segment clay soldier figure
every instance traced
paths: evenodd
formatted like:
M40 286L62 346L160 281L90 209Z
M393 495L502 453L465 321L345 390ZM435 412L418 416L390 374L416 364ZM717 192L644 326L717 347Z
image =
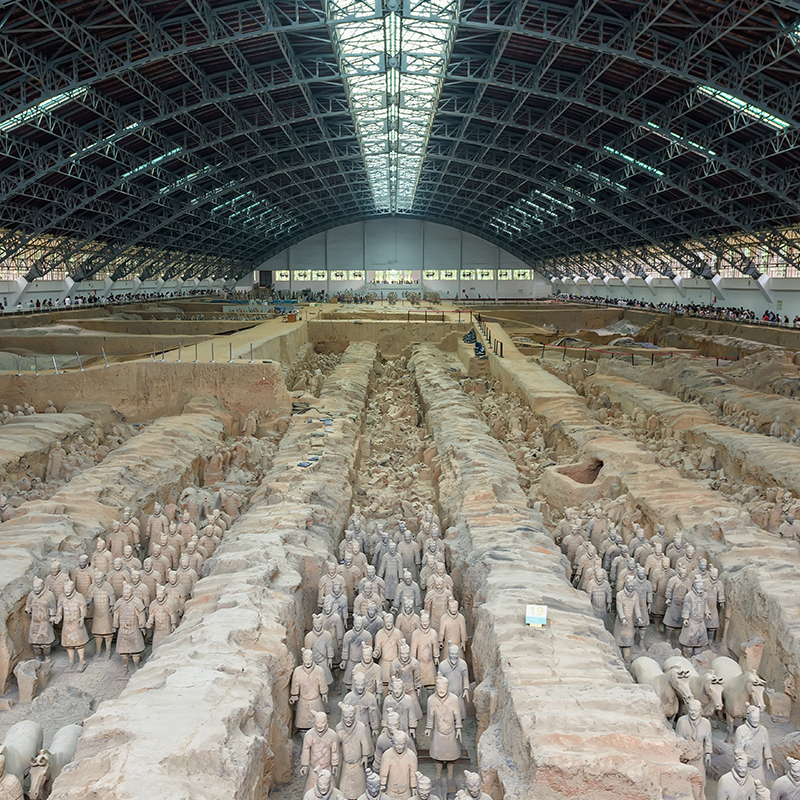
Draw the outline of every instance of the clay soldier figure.
M440 782L443 764L447 763L447 772L448 784L453 780L453 763L461 757L461 738L462 722L459 699L449 691L449 683L447 677L439 676L436 682L436 693L428 698L427 711L426 732L430 737L430 755L436 762L436 781Z
M403 579L397 589L393 606L395 609L402 608L404 602L407 597L411 600L413 609L417 609L421 608L421 593L418 584L413 581L412 574L408 569L404 569L403 575Z
M28 640L32 646L37 659L49 662L52 643L55 637L51 620L55 617L57 609L57 602L53 593L45 587L44 581L37 577L33 581L33 589L29 594L26 601L25 611L31 618Z
M190 565L190 559L188 553L180 556L178 568L176 571L178 576L178 582L183 586L187 593L187 597L191 595L198 580L198 574Z
M348 610L349 610L345 586L338 573L332 584L330 598L332 602L334 612L338 614L342 621L344 627L347 628L348 618Z
M421 712L415 696L406 694L402 678L393 678L389 685L389 693L384 702L383 708L382 725L384 730L387 725L386 720L389 713L396 713L400 718L399 728L413 739L416 739L416 731L418 722L421 717Z
M54 441L48 458L48 462L46 470L46 483L60 481L64 476L64 461L67 455L60 442L61 441Z
M651 610L651 615L654 621L656 631L663 633L664 631L663 619L668 607L666 601L666 591L670 580L676 574L671 568L669 559L665 556L663 556L660 563L654 567L649 577L654 593L653 604Z
M312 630L306 634L304 644L306 649L312 650L314 663L321 668L325 676L326 684L329 688L333 681L333 676L331 671L334 649L331 635L329 631L323 629L322 614L313 614L312 619Z
M213 486L221 482L223 478L224 458L222 454L220 445L216 445L213 452L207 461L204 470L204 474L203 487Z
M121 597L124 584L130 582L130 572L125 567L121 558L115 558L113 564L112 568L106 576L106 578L113 588L117 597Z
M413 800L442 800L437 796L432 794L432 783L431 779L419 772L417 774L417 789Z
M174 570L170 570L167 575L167 580L165 584L165 588L168 600L171 604L179 620L183 617L185 602L187 595L185 588L178 580L178 573Z
M365 725L356 718L355 708L351 705L340 703L341 715L341 721L336 727L341 749L341 760L342 766L339 778L339 786L340 790L348 800L357 800L366 790L366 770L369 758L373 748Z
M99 536L96 542L96 550L92 555L90 561L92 567L96 570L106 573L111 569L113 562L113 558L110 552L107 548L105 541Z
M381 529L379 538L374 550L373 559L372 563L377 569L380 565L383 558L388 552L391 539L389 532Z
M148 518L146 528L146 543L149 543L148 554L152 555L153 544L160 543L162 535L168 535L169 522L166 516L162 513L163 509L161 503L157 502L154 505L153 514Z
M392 662L390 671L392 679L398 678L402 681L405 694L412 699L415 715L418 719L422 717L422 713L419 701L421 686L420 666L418 660L412 657L410 653L410 646L404 641L398 649L398 657Z
M639 646L644 649L646 632L650 624L650 611L652 607L653 597L653 589L646 575L644 567L640 566L637 568L636 577L634 584L635 590L639 598L640 611L641 615L641 624L637 623L636 630Z
M352 551L347 551L344 556L343 563L337 567L337 572L345 585L348 601L349 609L352 611L355 598L355 589L361 577L358 568L353 565L352 556Z
M800 800L800 760L787 756L786 759L788 767L786 774L775 781L772 788L772 800Z
M315 782L312 788L303 794L303 800L345 800L345 795L334 786L332 772L327 769L321 769L315 773Z
M420 628L412 634L411 643L411 655L419 661L421 682L426 689L430 690L434 687L436 679L440 654L440 647L437 633L430 625L430 618L428 612L423 612L420 616Z
M699 563L700 559L698 554L694 545L688 544L685 548L685 554L677 560L676 569L677 569L683 564L686 568L687 574L690 574L699 568Z
M403 607L401 612L398 616L395 624L400 631L403 637L407 642L411 641L413 634L420 626L420 616L414 610L414 606L410 597L406 596L403 600Z
M382 673L380 665L374 659L372 645L364 642L361 647L362 659L354 666L351 677L351 685L352 683L352 675L359 673L364 675L365 681L365 691L374 695L376 699L382 695Z
M795 519L793 514L789 513L785 515L785 520L778 529L779 537L793 541L797 541L800 537L800 526L795 523Z
M59 413L54 405L52 400L48 400L47 405L43 413Z
M69 575L63 571L59 562L54 559L51 563L50 573L45 577L44 582L46 588L52 591L57 600L64 592L64 588L67 581L69 581Z
M322 608L325 599L331 592L333 582L337 576L336 564L331 561L327 561L325 570L318 583L318 595L317 599L318 607Z
M366 691L366 677L364 673L354 671L353 678L353 689L345 695L343 702L353 706L360 721L364 723L370 735L370 743L377 736L379 729L379 716L377 699L373 693Z
M390 542L388 552L382 558L377 571L378 576L384 580L386 585L386 599L392 603L395 599L397 588L400 582L403 571L403 559L397 551L397 546L394 542Z
M365 616L369 605L374 604L376 608L382 604L380 598L376 593L374 589L374 584L370 582L366 584L360 589L357 597L355 598L353 606L353 613L358 615Z
M176 522L170 522L169 525L167 535L167 544L177 552L179 560L186 548L187 541L178 533Z
M592 579L586 585L585 590L589 595L590 600L595 616L602 620L605 626L607 624L608 612L610 609L612 598L612 593L610 585L606 577L605 569L599 568L595 568Z
M305 791L308 792L314 785L316 775L322 770L328 770L335 771L340 764L340 752L339 737L328 725L327 714L321 711L315 713L313 719L313 726L306 731L303 738L300 775L306 778Z
M176 534L182 537L186 545L190 542L193 536L197 534L197 526L192 522L190 512L185 509L182 514L181 520L176 527Z
M6 756L0 748L0 800L23 800L24 796L22 786L16 776L6 772Z
M723 582L719 578L718 568L712 566L709 569L709 577L706 583L706 589L708 597L708 602L709 616L706 620L706 624L709 642L714 642L720 625L720 613L724 616L726 599Z
M464 655L467 639L466 624L464 616L460 613L457 600L451 597L448 602L448 613L441 618L439 628L439 635L440 645L446 643L457 646L461 654Z
M172 606L168 601L165 586L157 585L154 600L150 603L146 627L154 630L152 644L153 651L177 626L177 617Z
M682 564L678 568L677 574L670 579L666 587L665 598L667 608L664 617L664 625L667 629L667 641L672 641L683 627L683 620L682 615L684 599L690 587L686 566Z
M734 765L731 771L722 775L718 781L716 800L757 800L756 787L753 778L749 773L747 755L740 750L734 749Z
M401 557L404 569L408 570L413 576L417 575L419 571L421 554L419 545L413 539L412 532L406 529L403 539L399 544L397 548L397 552Z
M134 570L140 570L142 566L141 561L135 557L132 546L127 544L123 547L122 559L123 567L128 570L131 576Z
M383 629L383 618L378 612L378 607L374 601L372 601L366 604L366 611L364 615L364 627L372 636L374 641L378 631Z
M683 741L681 761L695 767L698 771L700 778L696 784L692 781L694 800L704 800L705 796L706 774L706 767L710 764L711 755L713 751L711 725L709 720L702 716L702 704L697 700L693 698L688 701L687 708L687 714L679 718L676 724L676 733Z
M93 581L94 570L89 563L89 556L83 553L79 558L77 567L71 573L70 578L76 586L76 590L84 596L88 601L87 592Z
M294 669L291 684L290 704L297 704L295 712L295 726L300 730L306 730L314 727L314 713L323 712L328 699L328 686L322 668L314 663L313 652L309 649L302 649L302 664Z
M416 787L416 775L418 768L417 755L407 747L408 738L404 732L398 731L393 738L393 746L383 754L380 767L381 783L382 790L385 791L389 800L410 800L413 791Z
M125 507L123 511L120 524L120 528L128 536L128 544L136 548L140 546L140 530L138 522L132 515L130 507Z
M375 650L378 656L382 672L384 695L386 694L387 687L390 676L391 664L397 657L400 644L403 640L402 633L394 626L394 617L387 612L384 616L384 628L378 631L375 637Z
M684 556L685 550L683 540L683 536L681 532L677 532L672 541L667 547L665 551L666 556L670 559L671 565L673 569L677 569L677 563L679 559Z
M747 704L746 709L746 715L745 722L736 729L734 737L734 748L742 751L747 756L749 773L754 780L759 780L762 784L766 783L764 768L764 764L772 770L774 770L769 735L765 727L760 724L760 711L758 706Z
M87 593L86 599L91 612L91 632L94 638L96 647L95 660L101 656L103 642L105 642L107 660L111 655L111 643L114 631L113 620L113 610L116 599L115 591L111 585L106 579L102 571L96 570L94 576L94 580Z
M366 791L357 800L388 800L387 795L381 790L380 777L379 773L367 769L366 778ZM378 765L375 769L379 769Z
M482 791L482 782L479 774L464 770L465 785L463 789L456 793L455 800L491 800L491 796Z
M149 559L153 568L159 575L163 583L166 583L168 574L171 569L170 559L162 554L162 549L160 543L153 546L153 552Z
M126 584L123 589L122 597L115 602L113 619L114 627L117 631L116 648L117 653L121 655L123 668L127 674L129 657L133 659L134 671L139 663L144 646L143 632L146 624L145 615L145 607L141 600L133 595L133 589L130 584Z
M708 641L706 624L710 615L708 604L708 598L706 594L703 579L698 577L694 582L691 592L687 593L684 599L682 611L683 627L680 634L679 639L685 657L689 658L707 645Z
M462 721L466 716L466 702L469 698L469 681L467 664L460 656L460 649L451 642L448 647L447 659L439 662L438 671L438 676L447 677L449 690L458 699L460 713Z
M106 541L107 547L110 552L113 559L122 558L124 547L129 544L127 533L122 531L119 521L114 520L112 523L112 530Z
M635 590L634 576L629 575L623 588L617 593L616 602L617 615L614 628L614 638L621 651L624 660L626 664L630 663L630 648L634 645L635 633L635 627L643 622L638 596Z
M344 627L343 622L339 614L335 612L332 598L329 594L324 600L321 614L322 620L322 628L330 632L334 650L333 663L338 667L342 659L341 656L344 633Z
M363 627L363 618L358 615L353 617L353 627L344 634L340 667L343 672L343 684L348 688L352 686L352 677L354 668L358 665L362 658L364 644L369 650L371 659L372 647L372 637Z
M141 581L147 586L151 597L155 596L157 586L163 585L163 577L153 567L153 560L149 557L144 559L142 570L140 572Z
M391 711L385 716L384 721L385 726L375 742L375 750L373 764L373 769L379 771L383 755L393 747L393 739L396 733L400 730L400 717L397 712ZM407 748L412 752L416 754L416 746L414 740L407 736Z
M85 646L89 638L85 628L86 606L86 601L82 595L75 590L75 584L68 579L64 586L64 593L58 598L56 614L52 621L57 624L63 622L61 637L61 644L67 651L71 670L77 651L79 662L76 666L77 672L83 672L86 666L85 661Z
M447 612L448 602L451 594L446 588L444 582L441 577L437 576L433 580L433 587L426 592L425 603L425 610L429 613L432 627L438 632L440 619Z
M197 538L195 538L187 544L185 555L188 557L188 561L190 568L194 570L199 578L201 574L203 564L205 560L202 554L198 550Z

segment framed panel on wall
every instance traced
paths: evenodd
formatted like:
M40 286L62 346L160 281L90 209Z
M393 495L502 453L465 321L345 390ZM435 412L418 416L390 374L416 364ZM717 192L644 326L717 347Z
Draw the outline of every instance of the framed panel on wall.
M311 281L311 270L294 270L294 281Z
M508 269L498 269L497 274L498 280L503 281L512 280L512 271Z
M486 269L478 269L477 272L477 279L483 281L490 280L494 280L494 270Z
M457 280L457 274L456 270L441 270L441 280L452 281Z
M365 274L363 270L350 270L349 273L349 279L352 281L363 281Z
M423 270L423 279L431 281L439 279L439 270Z
M338 282L347 280L347 271L343 270L332 270L330 274L330 280Z
M327 270L313 270L312 274L313 276L312 280L317 281L327 281L328 275Z
M475 280L476 274L475 270L461 270L461 280L464 281Z
M287 282L290 280L290 270L279 270L275 272L276 277L276 281Z
M513 271L514 280L530 280L531 276L531 269L518 269Z

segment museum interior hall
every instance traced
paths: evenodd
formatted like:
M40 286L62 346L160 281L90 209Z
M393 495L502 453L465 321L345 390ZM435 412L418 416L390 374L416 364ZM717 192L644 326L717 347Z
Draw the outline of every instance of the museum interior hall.
M2 0L0 15L0 800L800 800L800 4L788 0Z

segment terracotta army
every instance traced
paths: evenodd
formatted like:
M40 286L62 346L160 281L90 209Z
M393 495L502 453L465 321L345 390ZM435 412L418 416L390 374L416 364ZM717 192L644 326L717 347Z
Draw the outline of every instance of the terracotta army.
M151 597L155 596L157 586L164 584L161 574L154 569L152 558L144 558L142 570L140 572L141 581L148 587Z
M122 558L123 566L126 569L132 574L134 570L140 570L142 566L141 561L135 557L133 549L131 545L126 544L123 550Z
M664 631L663 619L668 607L666 601L666 591L670 580L675 574L670 565L669 559L665 556L661 558L661 563L655 566L650 574L649 578L654 591L654 597L651 612L655 625L657 631L663 633Z
M69 580L69 576L62 568L58 561L54 560L51 563L51 568L49 574L45 577L44 582L46 588L52 591L57 600L64 592L64 587Z
M793 514L787 513L783 522L778 529L779 537L792 541L796 541L800 539L800 526L796 522Z
M734 749L734 768L729 772L722 775L718 782L716 800L757 800L756 787L753 778L749 772L747 755L741 751Z
M459 700L459 708L462 720L466 717L466 702L469 698L469 683L468 668L466 662L460 657L461 653L456 645L450 644L447 651L447 658L439 662L438 669L438 676L447 677L449 690Z
M381 603L380 599L375 593L373 583L367 583L354 600L353 609L354 615L366 616L368 607L371 603L378 607Z
M116 558L113 563L112 568L106 576L106 578L113 588L117 597L121 597L124 584L130 582L130 571L126 569L121 558Z
M391 711L385 717L383 722L385 726L376 740L375 744L373 764L373 769L380 771L380 766L384 753L393 747L393 738L400 728L400 717L397 712ZM416 754L417 750L414 740L407 736L407 748L412 752Z
M683 650L684 656L688 658L700 651L708 644L708 638L706 625L710 615L708 604L708 598L702 578L697 577L694 582L691 591L687 593L684 599L682 611L683 626L680 633L679 640Z
M116 648L117 653L121 655L123 667L127 673L129 657L133 660L134 670L138 666L144 646L143 632L146 624L144 605L141 600L133 595L133 588L129 583L123 587L122 597L115 602L113 617L114 627L117 631Z
M130 545L127 533L121 530L121 526L119 521L114 520L112 523L112 530L106 540L107 547L113 559L121 558L123 555L123 550L126 545Z
M333 601L330 595L324 599L321 615L323 629L329 631L331 635L334 650L333 663L338 667L341 661L341 657L344 632L344 627L343 622L339 614L334 611Z
M621 651L626 663L630 663L630 648L634 645L635 635L635 625L641 625L643 620L638 595L635 589L635 581L633 576L629 575L623 587L616 595L616 605L617 615L614 627L614 638Z
M190 597L198 580L198 574L190 565L189 554L185 554L179 557L178 569L176 570L178 577L178 582L186 589L187 595Z
M403 578L397 589L393 606L396 609L402 608L404 602L406 598L411 599L413 609L421 609L421 593L419 585L413 581L412 573L408 569L404 569L403 574Z
M163 513L163 506L157 501L154 505L153 514L149 516L145 529L146 539L146 543L149 543L148 554L152 554L153 545L161 541L161 536L168 534L169 522L167 518Z
M92 555L90 561L92 567L96 570L100 570L105 574L111 569L113 562L113 558L107 547L104 539L98 537L95 551Z
M340 749L339 738L335 731L331 730L328 725L327 714L319 710L313 716L313 725L304 733L302 746L300 775L306 778L305 791L307 792L314 786L317 774L322 770L336 771L340 761Z
M125 533L128 538L128 544L138 549L140 542L140 529L138 521L132 515L131 508L127 507L123 509L120 524L120 529Z
M89 638L85 627L86 607L86 601L82 595L75 590L75 584L68 579L64 586L64 593L58 598L56 615L52 621L57 624L63 622L61 634L61 645L67 650L70 668L73 667L76 651L79 661L75 668L82 673L85 668L85 646Z
M379 609L373 600L366 605L366 612L364 616L364 627L372 636L374 641L378 631L383 629L383 616L379 613Z
M353 706L359 719L365 724L370 735L370 743L378 734L380 723L377 698L374 694L366 690L366 677L364 673L354 671L352 690L345 695L343 702Z
M367 769L366 778L366 790L357 800L388 800L387 795L381 790L380 777L379 773ZM379 765L376 765L375 769L379 769Z
M678 569L677 574L670 579L666 587L665 598L667 608L664 617L664 625L667 629L667 641L674 639L683 626L682 612L684 599L690 587L686 566L682 564Z
M361 647L362 656L360 661L354 666L352 674L360 673L364 675L365 681L365 691L374 695L376 700L382 696L382 671L380 666L374 659L373 650L372 645L364 642Z
M772 787L771 800L800 800L800 760L787 755L786 759L788 767L786 774L775 781Z
M441 618L439 626L439 633L440 645L455 645L464 656L467 639L466 624L464 616L460 613L457 600L451 597L448 602L448 612Z
M723 582L719 578L718 568L712 566L709 569L709 576L706 582L706 590L708 597L708 605L709 615L706 620L706 624L709 642L715 641L718 630L720 626L720 612L724 618L726 600Z
M174 570L170 570L167 575L167 580L165 584L165 588L168 600L172 605L179 620L183 617L184 610L187 594L185 589L178 579L178 573Z
M199 551L196 536L187 545L185 553L189 561L189 565L197 574L199 579L201 574L203 564L205 560L203 556Z
M405 597L403 603L403 607L395 622L396 627L399 629L404 639L410 643L414 632L420 627L420 616L414 611L414 607L410 597Z
M677 561L684 555L685 551L682 533L677 531L672 541L667 547L664 554L669 558L673 569L677 569Z
M440 653L439 637L435 630L430 626L430 615L426 612L422 612L420 616L420 628L412 634L411 643L411 656L419 661L421 682L426 689L432 689L435 684L438 668Z
M61 480L65 477L64 462L66 458L66 452L59 441L54 441L48 458L48 462L46 470L46 482L56 482Z
M693 784L694 800L704 800L705 796L706 774L706 768L709 764L713 750L711 726L710 721L702 715L702 704L697 699L691 698L687 704L687 714L677 720L675 732L683 741L681 760L697 769L701 779Z
M205 464L203 480L203 487L213 486L221 482L223 478L224 458L222 454L220 445L216 445L213 452Z
M341 720L336 727L341 749L341 772L339 778L339 789L348 800L357 800L366 790L366 769L373 749L366 726L356 716L355 708L351 705L340 703L341 715Z
M491 800L491 796L482 791L482 782L480 774L464 770L465 785L463 789L456 793L455 800Z
M23 800L24 796L22 786L19 780L15 775L6 772L6 756L0 748L0 800Z
M413 791L416 787L416 776L418 768L418 762L416 754L407 747L408 738L404 732L398 730L393 737L393 746L384 753L381 761L380 770L382 791L385 791L389 800L410 800Z
M408 570L412 575L412 577L417 575L419 571L421 558L420 547L414 540L410 530L406 530L403 539L397 546L397 551L402 560L404 570Z
M49 662L52 643L55 637L52 622L57 610L57 602L53 592L46 588L43 580L37 577L33 581L33 589L29 594L26 601L25 611L31 618L28 640L32 646L37 659Z
M734 748L740 750L747 756L749 772L753 780L759 780L762 784L766 784L764 765L771 769L774 769L769 735L765 727L760 724L760 711L758 706L747 704L746 709L746 715L744 723L737 728L734 735Z
M641 616L641 622L636 624L636 633L640 647L644 648L646 631L650 624L650 611L652 607L653 597L653 589L649 580L647 579L645 570L643 566L638 566L634 586L635 590L639 598L639 605Z
M385 695L390 677L391 664L397 656L400 644L403 640L402 633L394 626L394 618L391 613L386 613L383 618L384 622L384 627L376 633L374 644L381 668Z
M106 579L102 571L96 570L94 574L94 580L87 593L86 598L88 606L91 611L91 633L95 641L96 650L94 658L100 658L104 642L106 646L106 659L111 657L111 644L114 631L113 620L113 610L116 599L115 591L111 585Z
M334 612L338 614L345 628L347 628L348 620L348 602L344 583L338 575L332 584L331 593L329 596L332 602Z
M595 568L592 579L586 583L585 590L589 596L595 616L602 620L606 625L612 599L612 593L610 585L606 577L605 570L601 567Z
M386 730L388 713L396 713L400 718L399 728L413 739L416 739L416 731L418 722L421 717L421 711L415 692L410 695L406 693L402 678L396 677L391 680L389 686L389 693L383 703L382 728Z
M76 590L82 594L87 599L87 592L93 581L94 570L89 563L89 555L83 554L79 557L78 564L70 574L70 578L76 586Z
M162 554L162 549L160 544L154 545L152 554L149 558L153 568L159 575L163 583L166 583L168 574L171 568L170 559Z
M157 585L155 593L155 598L149 605L148 616L146 625L147 629L153 629L152 646L153 650L177 627L177 616L172 606L168 601L165 585Z
M446 762L448 782L453 781L453 763L460 758L462 744L461 739L462 721L459 699L449 691L449 683L447 677L439 676L436 682L436 693L428 698L427 707L426 733L430 736L430 755L436 762L436 778L437 782L441 779L442 767Z
M397 551L397 546L395 542L390 542L388 552L382 558L377 571L378 576L384 580L386 585L386 598L390 603L394 602L398 586L401 581L401 577L403 572L403 560Z
M444 582L441 577L437 576L433 578L433 587L426 592L425 603L425 610L429 613L431 621L431 626L438 632L440 619L447 611L448 604L451 594L446 588Z
M428 777L418 772L417 775L417 789L413 800L440 800L442 799L432 793L432 780Z
M331 592L333 582L337 576L337 567L336 562L328 561L325 566L325 570L318 582L318 588L317 603L320 608L323 606L324 600Z
M343 681L345 686L349 688L352 684L352 678L353 670L362 659L364 644L368 647L371 658L372 648L372 636L363 627L363 618L358 615L353 617L353 627L345 633L343 639L341 661L339 666L343 673ZM322 621L320 617L319 622L321 628Z
M333 681L333 675L331 670L334 651L331 633L323 628L322 614L313 614L312 619L312 630L306 634L304 644L306 649L312 650L314 663L321 668L325 676L326 684L329 688Z
M321 667L314 663L314 655L310 649L302 649L302 663L294 670L291 683L290 704L296 704L295 715L295 727L300 730L306 730L314 727L314 715L318 712L324 712L328 697L328 685L325 679L325 675Z

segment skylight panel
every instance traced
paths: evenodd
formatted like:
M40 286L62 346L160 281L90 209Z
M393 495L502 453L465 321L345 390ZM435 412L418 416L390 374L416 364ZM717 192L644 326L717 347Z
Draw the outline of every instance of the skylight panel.
M761 122L776 130L782 131L792 126L790 122L768 112L744 100L726 92L703 85L697 87L699 93L721 103L729 108L742 113L751 118Z
M123 174L122 179L128 179L155 167L177 154L182 152L182 148L175 148L130 171Z
M603 146L605 151L619 158L638 169L654 174L660 177L664 177L664 173L661 171L649 165L635 159L622 152L608 146Z
M707 157L714 157L718 154L710 149L705 147L667 129L663 129L658 125L649 121L644 123L644 126L650 129L663 139L674 142Z
M0 132L8 132L30 121L48 114L75 99L84 97L89 89L85 87L80 87L46 99L31 107L23 110L0 122Z
M578 172L590 178L600 184L616 190L622 193L626 193L628 191L628 187L622 184L616 182L600 174L585 168L579 165L575 165L574 169Z
M209 172L214 168L211 164L202 169L185 176L177 181L169 185L160 188L158 193L164 195L176 190L187 186L195 179Z
M374 8L361 0L326 0L327 18L333 23L332 35L344 81L376 209L393 213L411 210L445 71L452 49L461 0L407 0L408 13L405 17L393 9L379 19L368 17Z

